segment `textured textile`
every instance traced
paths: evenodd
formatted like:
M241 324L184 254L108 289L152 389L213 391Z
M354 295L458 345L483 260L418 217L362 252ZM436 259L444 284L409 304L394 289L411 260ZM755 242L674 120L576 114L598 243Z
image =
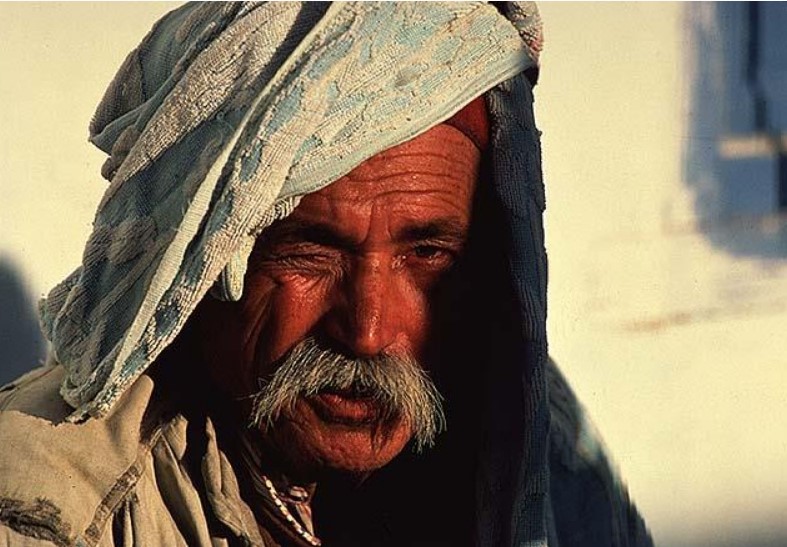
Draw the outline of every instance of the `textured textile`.
M548 526L551 531L550 547L652 547L653 543L642 519L637 512L607 455L600 436L556 365L551 362L546 369L552 426L551 430L549 455L550 467L550 506L548 510Z
M493 188L503 213L505 247L512 287L518 308L517 324L520 328L504 363L493 374L492 389L498 396L490 395L492 423L482 449L477 489L480 525L478 542L482 545L509 545L522 543L520 538L527 538L534 545L545 544L545 505L548 488L547 441L549 418L544 372L547 360L546 321L546 286L547 276L542 217L545 206L544 189L541 172L539 135L533 117L531 86L523 74L491 90L486 97L492 123L491 136Z
M204 417L192 424L181 413L168 418L166 401L157 400L154 380L144 374L106 417L76 425L62 422L70 410L56 393L65 371L59 365L36 370L0 391L0 429L5 443L0 459L0 546L40 545L115 546L196 546L265 545L254 516L240 496L237 478L224 452L219 448L212 422Z

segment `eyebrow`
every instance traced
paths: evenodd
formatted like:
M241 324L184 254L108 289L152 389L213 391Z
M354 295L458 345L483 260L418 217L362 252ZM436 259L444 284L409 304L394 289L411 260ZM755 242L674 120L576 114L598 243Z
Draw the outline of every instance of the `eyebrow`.
M467 228L466 224L459 221L457 218L445 218L432 220L425 223L406 226L395 235L395 239L400 242L414 242L426 240L435 239L446 241L450 243L463 243L467 238Z
M270 230L270 240L289 243L293 242L302 241L333 247L344 249L354 249L358 244L350 238L335 231L329 224L302 221L300 220L288 219L277 226L272 226Z
M317 222L310 222L292 219L288 219L283 222L270 228L265 239L270 242L292 243L298 241L313 243L345 250L356 251L360 245L357 241L345 235L339 233L329 224ZM455 218L448 217L407 225L394 234L394 241L400 243L411 243L429 240L437 240L444 241L450 244L462 244L467 238L467 225Z

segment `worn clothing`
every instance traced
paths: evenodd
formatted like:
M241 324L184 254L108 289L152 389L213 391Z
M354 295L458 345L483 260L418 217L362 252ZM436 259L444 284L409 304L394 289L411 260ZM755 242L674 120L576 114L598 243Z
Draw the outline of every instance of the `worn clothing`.
M61 366L38 369L3 389L0 399L0 426L5 446L0 456L0 522L0 545L35 545L44 544L92 546L163 546L278 545L271 534L286 527L276 521L274 511L259 511L268 517L266 528L259 528L249 504L241 499L237 474L217 440L217 433L210 416L192 424L183 414L168 415L167 403L155 389L155 382L146 374L139 379L107 417L78 425L63 423L70 410L56 392L65 372ZM291 545L309 545L292 537Z
M241 494L242 471L230 457L229 440L221 436L211 415L172 413L165 396L150 375L142 375L108 416L78 425L63 422L70 409L56 393L65 371L59 365L38 369L3 388L0 394L0 434L5 441L0 456L0 546L76 545L83 546L226 546L239 545L304 547L309 545L284 521L269 497ZM551 391L550 406L554 419L551 450L552 478L550 527L559 531L550 545L571 546L605 545L618 547L650 545L645 528L616 480L594 432L554 364L548 368ZM382 536L375 545L406 545L401 538Z

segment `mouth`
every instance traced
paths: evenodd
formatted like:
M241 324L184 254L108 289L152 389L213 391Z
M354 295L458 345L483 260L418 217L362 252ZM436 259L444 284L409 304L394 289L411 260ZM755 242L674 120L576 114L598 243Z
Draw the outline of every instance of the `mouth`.
M357 427L368 426L378 422L380 413L378 405L370 395L351 391L332 391L323 392L307 400L319 417L325 422Z

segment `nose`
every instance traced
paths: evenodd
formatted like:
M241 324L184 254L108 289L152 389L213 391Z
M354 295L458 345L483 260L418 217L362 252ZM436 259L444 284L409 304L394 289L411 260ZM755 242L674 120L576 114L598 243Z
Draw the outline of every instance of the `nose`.
M406 336L406 327L403 318L406 314L406 307L399 281L390 261L385 256L370 255L359 258L350 273L339 288L336 303L329 316L327 327L328 334L355 356L360 357L370 357L378 355L397 343L400 337Z

